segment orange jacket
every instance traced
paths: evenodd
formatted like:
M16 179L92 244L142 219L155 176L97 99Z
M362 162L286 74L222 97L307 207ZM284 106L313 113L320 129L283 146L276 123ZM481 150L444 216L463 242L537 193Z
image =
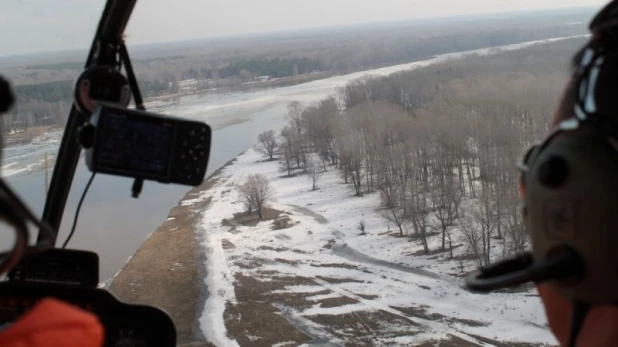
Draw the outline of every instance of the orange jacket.
M71 305L55 299L46 298L38 302L33 309L26 313L11 326L0 332L0 346L7 347L98 347L103 345L104 329L96 316Z
M613 347L618 346L618 306L612 305L606 305L602 306L593 306L587 315L577 340L576 347ZM542 284L537 286L546 314L550 328L562 346L566 346L570 331L570 319L572 310L572 306L571 302L563 297L548 285Z

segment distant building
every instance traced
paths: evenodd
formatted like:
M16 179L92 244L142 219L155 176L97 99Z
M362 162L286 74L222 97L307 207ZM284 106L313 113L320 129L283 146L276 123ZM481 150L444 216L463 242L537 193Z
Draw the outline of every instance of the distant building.
M178 81L178 85L179 91L192 91L197 89L199 82L198 80L194 79L190 79L186 80Z
M256 78L260 81L268 81L270 78L270 76L260 76Z

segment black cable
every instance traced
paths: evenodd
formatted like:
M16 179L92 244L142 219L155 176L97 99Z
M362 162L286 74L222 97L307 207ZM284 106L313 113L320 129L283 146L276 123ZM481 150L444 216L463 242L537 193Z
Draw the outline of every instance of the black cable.
M67 238L62 247L64 250L71 239L75 231L80 211L86 195L89 189L96 174L97 173L93 172L83 192L79 202L76 210L72 227L70 232Z
M585 319L590 308L590 305L576 300L573 304L573 311L571 317L571 324L569 338L567 346L570 347L576 347L577 339L585 321Z

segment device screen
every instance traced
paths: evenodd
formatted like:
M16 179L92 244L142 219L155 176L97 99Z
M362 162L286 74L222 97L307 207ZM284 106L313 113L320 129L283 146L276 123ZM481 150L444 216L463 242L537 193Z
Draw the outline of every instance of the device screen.
M163 121L149 121L109 113L105 118L105 129L99 152L99 166L114 170L159 176L167 176L169 169L169 161L175 126L173 122Z

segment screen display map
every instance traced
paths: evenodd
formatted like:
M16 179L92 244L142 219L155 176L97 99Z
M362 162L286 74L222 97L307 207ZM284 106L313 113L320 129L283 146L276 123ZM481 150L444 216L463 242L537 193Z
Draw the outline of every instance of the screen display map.
M124 116L110 114L106 117L106 121L102 144L99 150L99 164L109 169L114 169L124 171L130 171L145 174L164 176L168 174L168 166L174 131L174 123L164 121L158 122L139 120Z

